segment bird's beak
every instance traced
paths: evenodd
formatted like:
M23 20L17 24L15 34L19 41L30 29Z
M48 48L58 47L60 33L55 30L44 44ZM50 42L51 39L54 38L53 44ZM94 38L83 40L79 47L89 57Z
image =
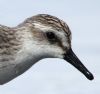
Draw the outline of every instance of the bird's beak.
M73 49L69 49L67 53L64 55L64 59L74 66L76 68L86 76L89 80L93 80L94 78L92 74L92 72L91 74L88 70L81 62L77 57L72 50Z

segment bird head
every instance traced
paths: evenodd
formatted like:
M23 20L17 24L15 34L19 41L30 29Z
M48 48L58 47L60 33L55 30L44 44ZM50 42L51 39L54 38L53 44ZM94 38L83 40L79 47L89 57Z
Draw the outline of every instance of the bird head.
M37 59L38 56L38 59L49 58L60 58L65 60L71 64L81 72L90 80L94 79L93 78L93 76L88 70L82 63L75 54L72 49L71 42L71 32L68 26L65 22L61 20L56 17L50 15L44 14L40 14L38 15L37 15L27 19L24 23L27 27L28 25L28 31L31 32L32 38L31 38L33 46L33 52L35 55Z

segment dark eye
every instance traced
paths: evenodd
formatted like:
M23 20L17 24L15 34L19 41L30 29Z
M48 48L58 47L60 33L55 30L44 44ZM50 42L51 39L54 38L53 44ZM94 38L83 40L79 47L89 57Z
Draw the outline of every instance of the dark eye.
M55 40L56 42L56 35L52 32L47 32L46 35L48 39L49 40L54 42Z

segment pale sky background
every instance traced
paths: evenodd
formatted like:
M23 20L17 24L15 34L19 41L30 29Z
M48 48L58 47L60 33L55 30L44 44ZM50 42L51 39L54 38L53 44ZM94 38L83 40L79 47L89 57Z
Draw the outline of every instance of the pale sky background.
M0 0L0 24L6 25L11 27L17 25L23 21L28 17L30 17L34 15L42 13L54 15L63 20L68 24L72 32L72 47L75 52L79 58L80 58L83 63L94 75L95 79L92 81L87 80L85 76L78 71L71 65L65 61L60 59L46 59L41 61L37 63L30 69L22 75L18 77L10 82L4 85L0 86L0 94L100 94L100 0Z

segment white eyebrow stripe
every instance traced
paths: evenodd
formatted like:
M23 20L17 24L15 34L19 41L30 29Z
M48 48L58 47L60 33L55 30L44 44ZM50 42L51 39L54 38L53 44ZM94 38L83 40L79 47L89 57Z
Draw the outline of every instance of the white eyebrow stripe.
M34 27L43 31L51 30L55 31L54 30L51 26L44 25L38 22L34 22L36 23L33 23Z
M62 33L64 32L62 31L58 31L54 28L51 26L44 25L38 22L34 22L33 24L35 28L42 30L43 32L52 31L56 33L57 34L64 35Z

